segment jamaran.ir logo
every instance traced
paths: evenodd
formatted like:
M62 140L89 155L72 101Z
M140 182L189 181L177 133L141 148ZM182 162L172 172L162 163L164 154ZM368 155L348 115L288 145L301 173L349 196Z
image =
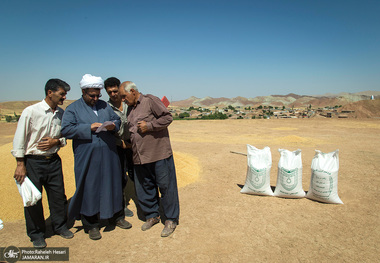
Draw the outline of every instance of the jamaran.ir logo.
M17 262L21 257L20 249L17 247L13 246L9 246L4 249L3 254L4 259L8 262L11 263Z

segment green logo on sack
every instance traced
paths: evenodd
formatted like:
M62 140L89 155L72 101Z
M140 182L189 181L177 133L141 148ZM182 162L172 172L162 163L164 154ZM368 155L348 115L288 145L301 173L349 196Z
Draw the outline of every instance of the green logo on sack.
M255 169L254 167L250 167L250 171L251 175L250 180L251 184L255 189L259 189L263 187L266 181L266 174L267 168L259 169Z
M279 177L281 185L285 190L290 191L294 190L296 187L298 183L298 169L288 170L281 167L279 171L280 172Z
M332 174L330 173L322 171L317 171L315 170L312 174L311 180L312 184L312 187L314 195L320 198L324 199L328 199L333 189L333 184L334 184L332 176L328 174Z

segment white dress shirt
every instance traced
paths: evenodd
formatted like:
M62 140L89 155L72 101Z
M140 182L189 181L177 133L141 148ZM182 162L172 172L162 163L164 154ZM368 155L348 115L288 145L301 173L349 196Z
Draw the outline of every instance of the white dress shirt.
M38 155L49 156L59 151L59 148L66 145L66 139L61 137L61 122L64 111L60 108L58 106L54 112L46 102L47 101L43 100L24 109L19 120L13 142L13 148L11 152L14 157L18 158L22 158L26 155ZM47 151L37 149L38 142L42 140L43 137L59 138L60 144L51 148Z

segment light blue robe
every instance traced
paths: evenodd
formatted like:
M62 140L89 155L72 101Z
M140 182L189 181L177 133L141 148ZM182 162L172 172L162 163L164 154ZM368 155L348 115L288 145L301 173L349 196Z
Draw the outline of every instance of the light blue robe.
M80 214L91 216L99 213L101 219L111 218L114 214L122 209L122 175L119 158L117 153L114 132L117 132L120 126L120 119L106 102L99 100L96 105L98 117L89 105L81 98L67 107L62 119L62 136L73 140L74 164L76 187L76 191L70 202L68 216L70 220L75 219L80 220ZM96 122L103 123L106 121L115 121L116 127L114 131L104 131L97 133L91 131L91 124Z

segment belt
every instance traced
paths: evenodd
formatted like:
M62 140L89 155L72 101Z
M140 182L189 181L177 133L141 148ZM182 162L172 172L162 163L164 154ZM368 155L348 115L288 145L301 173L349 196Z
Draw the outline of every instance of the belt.
M56 153L53 154L48 156L40 155L25 155L26 158L34 159L39 160L50 160L58 158L60 156Z

